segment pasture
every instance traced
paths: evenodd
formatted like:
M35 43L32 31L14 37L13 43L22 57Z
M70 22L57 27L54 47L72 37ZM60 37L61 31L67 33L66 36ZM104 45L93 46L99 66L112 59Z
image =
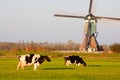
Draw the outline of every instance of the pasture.
M118 54L117 56L115 55L104 57L98 57L102 55L98 55L98 54L94 57L90 57L87 53L87 56L86 54L82 56L84 60L87 64L87 66L85 67L81 65L78 67L74 65L70 65L69 67L64 66L64 61L63 57L51 57L52 62L46 62L46 61L41 65L40 65L36 71L33 71L33 66L27 67L26 66L25 70L18 70L17 72L16 68L18 61L17 57L11 58L0 58L0 80L120 80L120 57Z

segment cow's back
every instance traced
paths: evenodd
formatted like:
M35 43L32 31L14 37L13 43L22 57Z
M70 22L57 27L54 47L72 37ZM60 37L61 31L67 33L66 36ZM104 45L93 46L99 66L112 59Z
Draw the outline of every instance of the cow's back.
M80 56L69 56L69 58L71 62L71 63L75 63L77 59L78 61L79 57Z

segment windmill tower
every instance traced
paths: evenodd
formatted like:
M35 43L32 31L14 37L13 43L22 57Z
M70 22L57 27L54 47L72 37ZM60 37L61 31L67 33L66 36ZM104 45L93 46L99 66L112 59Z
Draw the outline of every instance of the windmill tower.
M94 16L92 13L92 6L93 0L90 0L90 3L88 13L86 16L80 16L70 15L58 14L54 14L54 16L61 17L77 18L81 18L84 19L84 38L82 43L79 49L80 51L85 52L92 52L99 51L103 51L102 46L99 45L96 38L97 38L98 33L97 33L96 29L97 19L107 19L116 20L120 20L120 18L105 17L99 16Z

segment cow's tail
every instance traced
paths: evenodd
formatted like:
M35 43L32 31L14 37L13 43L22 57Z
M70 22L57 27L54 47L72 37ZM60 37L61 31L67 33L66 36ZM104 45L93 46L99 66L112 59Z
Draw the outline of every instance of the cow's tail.
M22 56L18 56L18 61L20 61L20 57Z
M64 64L65 66L68 59L69 61L69 58L70 57L66 56L64 58L65 63Z

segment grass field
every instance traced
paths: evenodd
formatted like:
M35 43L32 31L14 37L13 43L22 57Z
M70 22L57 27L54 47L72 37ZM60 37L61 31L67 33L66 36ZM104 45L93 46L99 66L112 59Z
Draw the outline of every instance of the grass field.
M36 71L33 71L33 66L29 67L26 67L25 70L16 70L17 62L18 62L17 58L0 58L0 80L120 80L120 58L115 56L111 57L107 57L101 58L103 57L92 58L85 56L84 55L84 59L87 64L86 68L85 66L84 68L81 64L80 67L76 67L75 65L71 65L68 67L64 66L64 61L63 57L55 57L50 59L53 61L49 62L45 62L41 65L40 65Z

